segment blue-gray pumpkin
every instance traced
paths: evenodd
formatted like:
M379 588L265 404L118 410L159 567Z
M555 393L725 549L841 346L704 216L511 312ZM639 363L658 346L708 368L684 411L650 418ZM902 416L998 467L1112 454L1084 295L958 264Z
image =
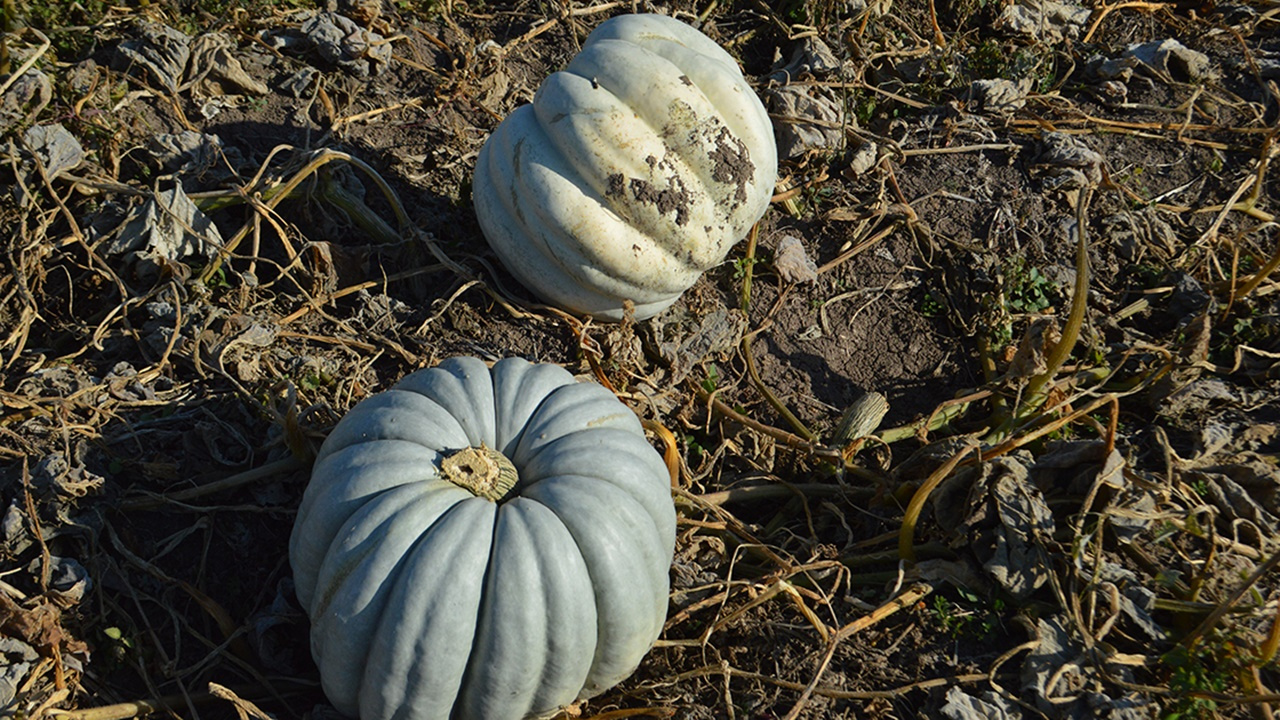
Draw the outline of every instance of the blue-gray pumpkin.
M667 469L630 410L599 384L579 383L561 367L508 358L490 368L475 358L455 358L405 377L399 384L358 404L340 421L321 448L292 533L290 555L298 596L312 620L311 646L327 696L339 711L362 720L511 719L548 715L573 701L600 693L631 674L659 634L665 617L676 522Z

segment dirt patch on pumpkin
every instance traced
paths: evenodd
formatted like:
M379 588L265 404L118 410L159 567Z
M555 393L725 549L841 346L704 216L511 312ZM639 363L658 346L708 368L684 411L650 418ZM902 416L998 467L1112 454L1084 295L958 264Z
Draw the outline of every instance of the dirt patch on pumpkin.
M712 175L713 179L719 182L735 186L734 198L737 203L745 202L747 185L755 175L756 169L744 144L724 127L719 127L715 131L715 136L712 141L714 148L710 155L713 164Z
M674 214L676 226L685 226L688 222L690 195L676 176L669 177L670 186L660 190L643 178L632 178L625 185L623 174L613 174L608 177L607 196L624 195L626 188L630 188L632 199L639 203L653 205L661 215Z

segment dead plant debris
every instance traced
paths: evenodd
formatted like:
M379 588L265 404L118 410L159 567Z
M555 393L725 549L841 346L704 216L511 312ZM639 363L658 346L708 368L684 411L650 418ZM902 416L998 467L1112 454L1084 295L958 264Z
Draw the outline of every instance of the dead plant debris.
M553 361L609 385L644 419L665 451L681 516L667 627L637 674L618 688L571 709L576 718L1271 718L1280 699L1280 293L1275 161L1280 100L1276 9L1267 3L831 2L390 3L378 1L195 3L6 3L0 13L0 169L12 190L0 196L0 716L116 720L152 714L186 718L328 717L285 559L288 533L317 444L346 409L413 370L457 354ZM489 254L472 215L468 181L481 142L607 15L634 10L668 13L698 26L737 56L773 112L784 163L773 209L734 254L657 319L605 327L538 305Z

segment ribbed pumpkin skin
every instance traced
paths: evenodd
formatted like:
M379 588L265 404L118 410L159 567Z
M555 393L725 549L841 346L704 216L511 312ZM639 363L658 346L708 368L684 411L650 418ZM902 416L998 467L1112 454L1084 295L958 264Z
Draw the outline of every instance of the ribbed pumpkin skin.
M475 358L456 358L408 376L393 388L361 402L340 421L321 448L291 536L290 555L298 596L312 620L311 645L328 698L341 713L364 720L512 720L549 713L575 700L600 693L631 674L657 637L665 618L676 519L665 464L646 439L635 415L602 386L577 382L562 368L507 358L490 369ZM520 472L516 487L500 504L478 497L439 476L439 463L450 451L483 445L505 454Z
M769 117L731 56L695 28L663 15L619 15L598 26L566 69L547 77L530 104L517 109L494 131L479 153L473 184L474 205L484 235L510 272L538 295L561 307L609 320L621 319L624 299L634 301L637 319L648 318L670 305L708 269L719 263L767 209L777 176L776 146Z

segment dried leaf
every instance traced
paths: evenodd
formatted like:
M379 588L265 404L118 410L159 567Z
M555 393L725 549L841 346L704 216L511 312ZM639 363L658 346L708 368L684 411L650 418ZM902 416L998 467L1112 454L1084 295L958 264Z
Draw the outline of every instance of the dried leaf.
M1060 338L1060 332L1056 321L1051 318L1039 318L1029 325L1010 364L1009 375L1014 378L1027 379L1048 371L1047 358Z
M29 128L23 135L23 145L27 151L20 170L22 181L15 186L14 191L24 206L31 200L25 191L32 191L42 186L42 180L32 155L39 159L47 177L51 181L58 179L62 174L79 166L86 159L86 153L78 140L60 124L40 125Z
M162 133L151 136L147 142L147 149L153 158L168 172L177 172L184 175L199 175L217 163L219 155L222 151L222 144L218 136L188 130L177 133Z
M283 31L270 34L267 39L278 49L301 53L314 52L322 60L358 78L367 78L380 74L389 64L392 58L392 46L383 36L361 27L348 17L331 12L319 12L304 21L298 31Z
M224 242L216 226L186 195L180 182L176 182L172 189L159 192L131 213L105 248L107 255L125 255L143 274L163 268L171 268L190 258L209 260Z
M178 30L159 23L145 21L138 24L139 37L122 42L117 48L113 61L114 68L127 72L132 71L143 76L143 81L153 83L161 89L176 94L190 56L190 37Z
M16 638L0 636L0 714L7 717L16 716L14 702L18 689L39 657L38 653L28 644Z
M930 499L939 526L950 533L952 546L967 548L990 576L1016 598L1026 598L1048 581L1048 560L1042 543L1054 532L1054 520L1041 492L1029 479L1026 454L1018 454L994 459L976 468L959 472L936 489Z
M1047 190L1070 191L1098 184L1102 179L1102 156L1088 147L1076 136L1058 132L1046 132L1041 135L1042 150L1033 167L1033 173L1039 176Z
M52 85L46 74L34 68L27 71L15 81L0 98L0 134L6 134L17 126L35 119L52 99Z
M828 45L816 36L808 36L797 41L792 50L791 59L784 65L779 59L769 77L770 81L785 85L804 76L824 76L839 69L841 64Z
M788 85L784 87L768 90L767 95L770 112L774 119L780 157L796 157L812 150L835 150L842 146L847 125L853 125L852 119L844 117L841 104L823 89L817 86Z
M1005 6L993 26L999 30L1049 44L1062 43L1065 39L1078 37L1081 30L1090 17L1090 9L1081 6L1052 0L1020 0Z
M655 342L662 356L671 363L669 385L675 386L712 356L716 354L731 351L738 346L747 324L744 314L739 309L716 308L699 318L693 318L683 308L673 307L648 324L655 337Z
M978 80L973 81L970 88L970 95L981 110L997 113L1007 113L1019 109L1025 105L1027 96L1034 84L1031 77L1024 77L1016 82L1002 78Z
M0 593L0 634L16 638L28 644L44 657L52 657L55 652L67 651L77 653L85 652L88 648L84 643L74 639L65 633L61 625L61 612L55 605L43 600L31 608L24 608L11 599L4 593Z
M773 264L775 268L784 281L794 283L812 282L818 280L817 264L808 256L800 239L794 236L786 235L780 239L774 255Z
M1047 492L1061 491L1069 494L1083 496L1099 481L1115 489L1123 489L1129 486L1123 472L1125 461L1123 456L1116 448L1104 457L1106 442L1099 440L1057 442L1050 445L1045 453L1038 458L1031 469L1032 481Z
M250 75L233 52L235 44L231 37L223 33L212 32L200 35L190 45L190 71L183 89L192 88L195 98L235 94L246 94L265 95L270 91L267 86Z
M940 709L941 714L951 720L1020 720L1023 716L1020 707L993 691L984 692L981 699L967 693L958 686L952 686L945 696L946 703Z

